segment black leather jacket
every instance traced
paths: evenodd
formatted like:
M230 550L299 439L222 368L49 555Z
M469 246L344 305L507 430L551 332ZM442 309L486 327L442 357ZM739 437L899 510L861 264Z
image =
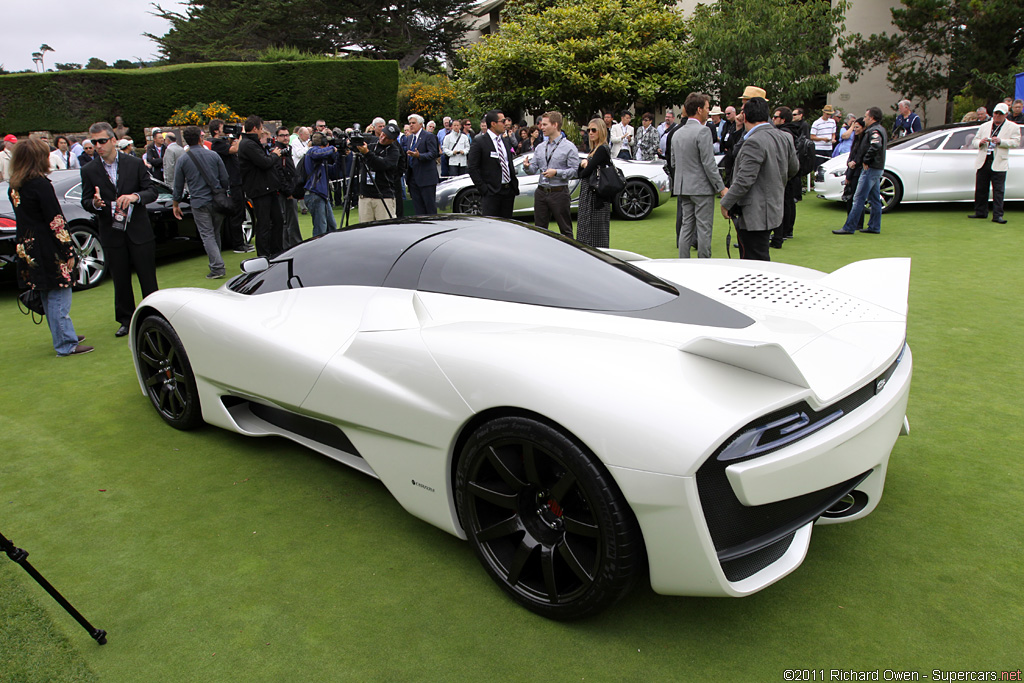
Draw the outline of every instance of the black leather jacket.
M878 121L865 129L864 136L864 147L862 163L866 165L871 169L884 169L888 137L885 130Z

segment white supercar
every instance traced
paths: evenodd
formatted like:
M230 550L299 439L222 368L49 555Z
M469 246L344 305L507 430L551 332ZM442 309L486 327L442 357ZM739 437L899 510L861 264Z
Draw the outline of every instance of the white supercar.
M219 289L165 289L146 297L133 316L130 339L140 385L166 423L185 430L205 422L249 436L283 436L377 478L411 514L470 542L487 572L515 601L548 618L573 619L596 613L624 595L646 566L653 590L670 595L743 596L758 591L798 568L807 551L813 525L860 519L879 505L891 448L903 432L913 359L905 342L910 260L883 259L854 263L830 274L779 263L718 260L651 260L626 252L596 250L536 228L488 218L453 216L362 225L312 239L272 259L247 260L243 273Z

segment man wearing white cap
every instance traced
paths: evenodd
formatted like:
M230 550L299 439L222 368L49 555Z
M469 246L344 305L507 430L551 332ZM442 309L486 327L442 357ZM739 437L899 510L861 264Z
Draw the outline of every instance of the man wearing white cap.
M991 119L980 126L971 144L980 150L975 161L976 174L975 210L968 218L987 218L988 209L989 185L992 189L993 222L1003 224L1007 222L1003 217L1004 191L1009 158L1009 148L1019 148L1021 139L1020 127L1007 119L1009 109L1005 103L1000 103L995 106Z

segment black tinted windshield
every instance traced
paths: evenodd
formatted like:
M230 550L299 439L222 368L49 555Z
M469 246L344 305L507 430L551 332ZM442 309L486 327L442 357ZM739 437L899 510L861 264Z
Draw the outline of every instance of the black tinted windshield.
M482 225L432 237L405 256L414 262L421 253L424 258L417 285L419 290L520 303L599 311L636 311L662 305L676 298L679 292L671 285L648 273L597 250L577 244L552 233L512 223L492 222Z

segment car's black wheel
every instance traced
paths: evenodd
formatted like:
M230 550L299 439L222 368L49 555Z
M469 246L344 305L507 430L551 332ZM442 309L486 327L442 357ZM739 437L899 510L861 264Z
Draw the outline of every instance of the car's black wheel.
M255 222L253 209L250 203L247 201L245 205L245 212L241 228L242 230L243 240L245 244L251 244L254 231L253 228Z
M884 171L880 183L880 192L882 203L882 212L886 213L895 209L899 204L902 199L903 191L902 185L899 179L893 174L888 171Z
M613 206L616 214L621 218L628 220L640 220L648 217L657 205L658 199L656 192L646 181L635 179L626 180L625 189L614 198Z
M485 424L470 437L461 453L456 474L456 498L460 519L475 552L489 574L514 600L539 615L566 621L595 614L624 596L637 577L643 554L639 526L613 480L597 460L563 433L539 421L521 417L503 417Z
M105 276L107 267L105 257L105 251L96 228L83 224L75 224L68 227L68 232L77 255L77 276L73 286L77 290L88 289L98 285Z
M470 188L461 192L456 198L453 205L453 212L456 213L478 215L482 215L481 198L479 192L474 188Z
M178 336L168 322L159 316L152 315L139 322L136 340L136 353L147 394L160 416L170 425L181 430L193 429L202 423L201 409L194 375L184 348Z

